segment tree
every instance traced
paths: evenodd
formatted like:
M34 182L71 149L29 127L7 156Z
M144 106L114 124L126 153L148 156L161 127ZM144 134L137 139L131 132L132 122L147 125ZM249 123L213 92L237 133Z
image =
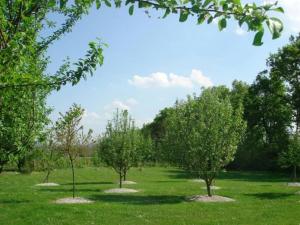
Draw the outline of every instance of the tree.
M284 168L288 168L292 167L293 169L293 171L292 180L295 181L297 180L297 167L299 167L300 165L300 141L299 136L295 135L293 135L288 146L285 150L281 152L279 159L279 161L280 165Z
M292 36L290 39L290 43L280 49L279 49L277 53L271 55L267 61L267 65L268 65L270 69L270 73L275 77L282 80L286 86L289 98L289 103L293 111L293 122L295 125L295 132L298 136L300 133L300 74L300 60L299 62L300 54L300 34L296 37Z
M245 123L242 118L242 112L241 107L234 109L230 101L229 95L224 95L226 89L223 87L214 87L216 88L205 89L199 97L189 97L187 101L176 106L176 112L169 119L169 126L167 132L168 143L174 143L169 148L176 148L175 154L177 155L176 159L178 164L182 166L188 171L198 175L205 180L207 189L208 196L212 196L211 187L213 181L221 169L233 160L236 150L245 128Z
M85 56L72 65L67 59L55 74L49 75L46 72L47 65L49 60L46 56L46 52L49 46L64 34L71 31L72 26L85 14L93 1L82 1L78 3L70 5L64 5L68 1L45 0L40 1L34 0L23 0L17 1L5 0L0 2L0 119L0 173L5 164L11 159L18 158L21 165L27 154L32 148L47 123L47 117L49 110L46 106L46 97L53 89L59 89L67 83L76 84L82 79L86 79L88 74L92 74L98 64L102 64L103 60L101 43L91 42L89 45L90 48ZM49 13L59 14L66 18L61 27L48 36L42 36L43 30L49 27L53 27L53 22L48 19Z
M264 71L257 76L256 80L249 88L248 93L245 97L244 104L244 117L248 124L245 137L239 148L237 155L236 162L241 169L272 170L278 168L278 158L281 151L288 145L289 140L289 131L291 123L291 107L290 107L287 95L287 90L282 80L266 71Z
M49 122L47 117L50 111L46 106L46 101L47 91L32 88L25 90L21 89L18 91L12 90L0 91L0 99L4 100L0 104L0 172L5 164L10 160L17 160L20 169L25 164L26 158L34 148L36 142L40 136L43 129Z
M134 121L130 115L129 115L127 110L117 110L112 120L108 122L105 133L100 139L98 148L100 157L106 164L114 169L119 175L119 184L122 189L122 180L126 180L126 176L128 171L135 163L136 156L137 152L138 142L139 141L136 134L136 129Z
M79 152L81 146L89 144L92 138L92 130L89 130L87 134L83 134L83 126L80 124L84 111L79 105L73 104L68 111L64 114L60 113L60 117L56 123L56 138L60 148L66 154L69 159L71 165L72 173L73 195L73 199L75 196L75 171L74 164Z
M160 111L159 114L157 114L152 122L147 124L143 126L142 130L141 130L145 137L150 135L152 142L152 148L151 161L156 163L160 162L168 162L168 155L164 154L164 153L168 152L163 150L164 144L165 133L166 133L167 118L170 113L173 113L174 109L170 107L169 108L165 108Z
M153 162L153 143L151 137L148 133L144 133L141 129L136 129L136 131L137 147L135 157L135 163L140 169L144 166L146 162Z

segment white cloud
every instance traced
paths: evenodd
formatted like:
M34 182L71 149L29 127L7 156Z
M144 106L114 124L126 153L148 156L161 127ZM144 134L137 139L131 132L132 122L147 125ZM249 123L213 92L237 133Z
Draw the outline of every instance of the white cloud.
M242 36L246 35L247 32L242 28L241 27L237 27L235 31L236 34L240 36Z
M81 122L85 129L86 132L89 129L93 129L95 134L99 131L100 128L103 123L104 119L99 113L95 112L89 112L86 108Z
M289 23L290 29L295 32L299 32L300 30L300 1L298 0L279 0L279 5L282 5L285 10L285 15Z
M113 114L116 110L117 109L123 110L127 110L130 111L134 106L138 104L138 102L137 100L133 98L130 98L123 101L117 99L112 102L104 107L104 113L105 119L110 119Z
M189 76L183 76L177 75L173 73L168 74L160 72L150 74L149 76L144 76L134 75L132 79L128 81L131 85L138 87L144 88L157 87L167 88L171 87L192 88L196 85L204 87L209 87L213 85L213 84L209 78L204 75L203 74L200 70L196 70L194 68Z

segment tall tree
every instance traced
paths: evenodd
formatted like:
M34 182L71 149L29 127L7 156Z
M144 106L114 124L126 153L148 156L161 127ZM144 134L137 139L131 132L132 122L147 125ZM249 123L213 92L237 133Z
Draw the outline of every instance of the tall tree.
M93 1L81 1L71 5L66 5L67 1L45 0L23 0L17 1L5 0L0 2L0 172L10 158L18 157L20 162L24 161L25 156L27 151L31 149L47 122L47 115L49 111L46 106L46 98L52 89L58 89L66 83L77 84L81 78L86 78L88 74L93 72L98 64L102 64L103 60L101 44L90 42L90 48L84 58L79 59L73 66L68 60L61 66L55 74L49 75L45 72L49 60L45 56L47 50L50 45L57 40L64 34L70 31L75 22L80 19L82 15L86 14ZM47 37L42 36L42 31L53 24L48 18L49 13L60 14L66 19L58 29Z
M288 92L290 105L293 111L293 122L295 125L295 132L298 136L300 133L300 33L297 37L292 36L290 39L290 43L280 49L279 49L277 53L271 55L268 60L267 63L270 69L270 73L275 77L282 80L286 86Z
M266 170L279 168L277 162L280 152L288 146L289 134L289 128L291 124L291 109L289 105L285 87L283 81L271 75L266 70L258 75L255 82L250 86L248 95L246 96L245 103L245 109L244 116L248 124L245 138L239 149L237 160L239 160L240 167L247 169L262 169Z

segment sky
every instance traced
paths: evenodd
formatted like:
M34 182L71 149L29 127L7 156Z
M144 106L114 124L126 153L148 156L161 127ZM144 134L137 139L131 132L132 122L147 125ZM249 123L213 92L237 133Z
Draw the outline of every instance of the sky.
M60 112L64 113L73 103L80 104L85 110L82 122L87 129L92 128L95 134L99 134L104 131L107 120L111 119L112 115L116 108L129 110L139 126L152 120L159 111L165 107L172 106L177 99L183 99L189 94L200 94L201 88L217 85L225 85L229 87L234 80L241 80L252 84L257 74L266 68L265 62L269 55L287 43L290 35L300 33L300 0L279 0L279 4L286 10L284 15L276 14L283 20L285 27L283 34L280 39L272 40L269 33L265 32L263 46L257 47L252 45L254 33L249 33L243 28L238 28L236 21L230 21L224 31L219 32L216 23L199 25L196 24L196 18L190 18L184 23L178 23L178 15L171 16L164 19L158 18L158 14L150 11L151 19L147 16L143 10L136 9L132 17L128 13L128 7L123 7L119 9L103 7L99 10L91 9L90 13L77 23L72 32L67 34L60 40L50 47L48 53L50 60L48 72L53 74L68 56L74 62L83 56L88 48L88 43L99 38L109 46L104 49L104 64L95 71L94 76L82 81L76 86L65 86L58 92L52 92L48 99L48 105L53 108L51 119L56 120ZM256 1L261 4L267 1Z

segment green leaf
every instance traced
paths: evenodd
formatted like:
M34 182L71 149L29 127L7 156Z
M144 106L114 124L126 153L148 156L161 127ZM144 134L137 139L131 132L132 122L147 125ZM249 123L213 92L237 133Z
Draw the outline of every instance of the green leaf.
M131 5L129 8L129 14L132 15L133 15L134 9L134 5Z
M272 17L268 19L267 22L266 22L269 29L272 35L272 39L276 39L276 38L280 37L281 33L283 30L283 23L281 22L282 21L276 18Z
M197 20L198 24L202 24L205 20L206 18L206 14L201 14L198 18L198 22Z
M213 0L205 0L204 4L203 2L203 7L205 7L209 5L212 1Z
M282 7L278 7L271 10L279 12L284 13L284 9Z
M219 20L218 23L218 27L221 32L225 27L226 29L227 23L227 22L225 18L223 18Z
M264 34L264 30L262 28L261 30L257 32L254 38L253 43L254 46L261 46L263 44L262 39L262 38Z
M60 2L60 9L64 8L66 6L67 0L60 0L59 4Z
M111 7L112 6L109 0L104 0L104 2L107 7Z
M214 17L212 16L210 16L207 21L207 24L209 24L213 21Z
M187 20L189 13L187 10L181 10L180 12L180 16L179 21L181 22L185 22Z
M171 10L168 8L167 8L163 17L162 16L163 20L165 18L170 14Z
M98 10L101 6L101 1L100 0L96 0L95 4L96 2L96 7Z

